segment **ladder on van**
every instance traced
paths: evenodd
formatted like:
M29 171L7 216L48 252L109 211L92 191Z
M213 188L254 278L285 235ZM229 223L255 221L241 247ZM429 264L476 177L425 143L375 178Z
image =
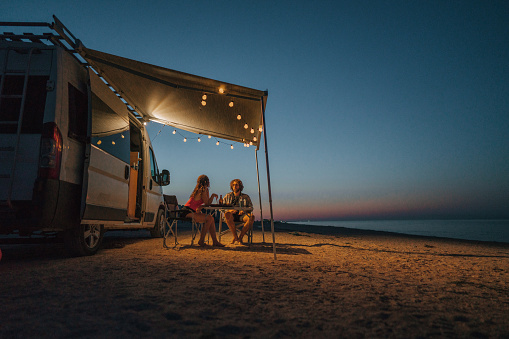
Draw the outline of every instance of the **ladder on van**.
M2 107L2 102L6 99L21 99L21 103L19 111L18 120L16 121L0 121L0 126L16 125L16 136L14 145L5 147L0 150L3 153L11 154L4 158L12 159L10 174L1 174L4 176L8 176L8 186L6 203L11 209L12 207L11 200L18 155L21 131L22 131L23 119L25 108L27 90L30 71L30 66L33 53L37 48L33 47L28 50L28 57L26 66L24 71L9 70L8 65L9 54L10 50L8 48L4 61L4 67L0 83L0 107ZM3 94L5 93L4 89L7 77L11 75L17 75L25 73L24 74L22 94Z

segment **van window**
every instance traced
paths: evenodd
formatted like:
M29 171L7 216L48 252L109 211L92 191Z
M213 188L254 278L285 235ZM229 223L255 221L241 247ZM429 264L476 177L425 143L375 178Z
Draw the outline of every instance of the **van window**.
M4 83L0 99L0 133L17 133L17 123L13 124L19 120L19 116L22 103L22 98L25 75L3 75L3 79ZM46 89L46 84L49 78L48 76L29 76L24 110L22 127L21 132L34 134L42 132L42 125L45 108L47 92ZM5 97L7 96L15 96L13 97Z
M151 174L152 178L155 182L159 184L159 172L155 158L152 148L149 148L151 169Z
M130 162L130 144L129 121L127 117L124 118L119 115L113 110L96 95L92 92L92 136L91 140L92 144L106 152L129 164Z
M87 134L88 120L88 99L87 95L79 90L75 87L69 83L68 86L68 94L69 116L69 137L76 139L81 142L85 142Z

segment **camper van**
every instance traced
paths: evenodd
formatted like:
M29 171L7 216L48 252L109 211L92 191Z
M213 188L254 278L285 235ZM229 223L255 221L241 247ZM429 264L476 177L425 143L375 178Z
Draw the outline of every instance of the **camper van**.
M16 234L21 237L43 234L61 235L68 250L76 255L92 255L99 249L105 230L148 229L154 238L162 236L164 206L162 187L169 184L169 171L159 171L155 155L142 117L136 115L107 82L90 67L62 45L44 43L36 35L29 42L18 39L0 39L0 234Z

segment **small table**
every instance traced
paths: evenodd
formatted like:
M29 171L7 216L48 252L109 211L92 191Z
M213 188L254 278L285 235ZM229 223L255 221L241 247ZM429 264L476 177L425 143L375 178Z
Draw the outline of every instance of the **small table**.
M224 215L225 212L231 210L242 211L247 212L251 212L253 211L253 207L247 207L231 206L216 204L212 204L207 206L203 206L200 208L212 211L218 211L220 212L219 221L219 241L220 241L222 233L222 222ZM250 237L250 243L252 243L252 234ZM252 232L252 229L249 231Z

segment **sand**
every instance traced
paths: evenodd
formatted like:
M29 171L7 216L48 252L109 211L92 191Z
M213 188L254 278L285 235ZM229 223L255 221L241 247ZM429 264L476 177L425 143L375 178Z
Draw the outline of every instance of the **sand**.
M271 234L267 233L263 244L260 230L255 230L253 246L229 246L222 248L190 246L190 233L187 229L179 233L179 245L174 249L163 249L162 239L151 239L146 232L116 232L106 237L101 251L94 256L76 258L61 256L62 244L0 245L4 255L0 264L0 287L2 299L0 310L0 338L53 337L84 337L101 338L122 337L259 338L317 337L332 338L444 338L509 338L509 244L475 242L323 227L316 228L287 224L276 224L277 261L273 260ZM231 234L222 238L224 243L230 242Z

